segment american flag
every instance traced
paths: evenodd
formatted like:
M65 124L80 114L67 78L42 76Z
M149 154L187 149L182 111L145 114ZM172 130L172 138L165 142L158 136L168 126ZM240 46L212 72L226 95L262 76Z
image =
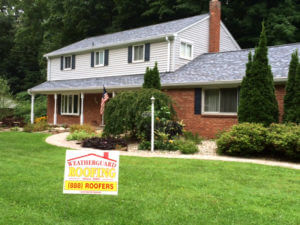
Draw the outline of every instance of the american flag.
M100 114L102 115L104 114L105 104L109 99L109 96L104 86L103 87L103 92L101 102L100 110Z

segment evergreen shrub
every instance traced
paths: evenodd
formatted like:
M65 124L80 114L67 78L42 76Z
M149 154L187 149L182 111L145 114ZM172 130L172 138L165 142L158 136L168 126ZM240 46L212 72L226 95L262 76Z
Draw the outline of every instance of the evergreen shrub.
M250 123L243 123L235 125L227 132L222 133L218 139L217 142L218 149L217 150L219 154L242 156L258 155L260 153L264 151L265 147L265 141L267 133L267 129L262 124Z
M219 154L229 155L236 156L264 156L277 158L284 159L290 159L296 161L300 161L300 125L292 124L293 123L285 124L272 124L268 127L264 127L262 124L246 123L240 123L242 124L235 125L228 131L221 134L217 141L218 150L217 150Z

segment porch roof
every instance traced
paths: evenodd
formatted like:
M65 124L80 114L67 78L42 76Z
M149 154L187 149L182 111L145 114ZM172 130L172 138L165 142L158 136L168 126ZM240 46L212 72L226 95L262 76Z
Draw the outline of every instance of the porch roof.
M216 53L207 53L199 56L187 64L183 66L174 72L166 73L161 73L161 80L162 86L166 88L171 87L197 86L201 85L228 84L240 83L245 73L245 66L248 60L248 55L249 51L254 51L254 49L246 49L244 50ZM48 93L58 91L85 91L102 90L103 85L108 89L119 89L138 88L142 86L144 74L140 74L136 75L131 75L115 76L68 80L47 81L28 90L32 93ZM269 47L268 55L275 82L286 81L288 72L289 63L291 58L291 54L297 49L300 50L300 43L283 45Z

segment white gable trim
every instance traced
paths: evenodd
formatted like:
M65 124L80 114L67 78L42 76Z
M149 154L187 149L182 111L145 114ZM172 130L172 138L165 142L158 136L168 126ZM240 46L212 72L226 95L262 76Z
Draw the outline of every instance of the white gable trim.
M221 21L221 26L225 31L226 33L230 38L233 42L234 44L238 49L238 50L242 50L241 49L239 45L229 31L226 27L224 23Z

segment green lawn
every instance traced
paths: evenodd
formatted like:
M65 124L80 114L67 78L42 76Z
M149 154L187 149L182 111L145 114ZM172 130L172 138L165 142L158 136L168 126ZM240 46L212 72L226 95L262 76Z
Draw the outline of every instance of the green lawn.
M262 225L269 224L283 225L288 224L300 224L300 172L296 170L258 165L227 162L174 159L126 157L120 157L119 196L81 195L62 195L65 153L65 149L48 145L44 141L46 134L33 134L17 132L2 132L0 136L0 224L127 224L154 224L206 224L258 224Z

